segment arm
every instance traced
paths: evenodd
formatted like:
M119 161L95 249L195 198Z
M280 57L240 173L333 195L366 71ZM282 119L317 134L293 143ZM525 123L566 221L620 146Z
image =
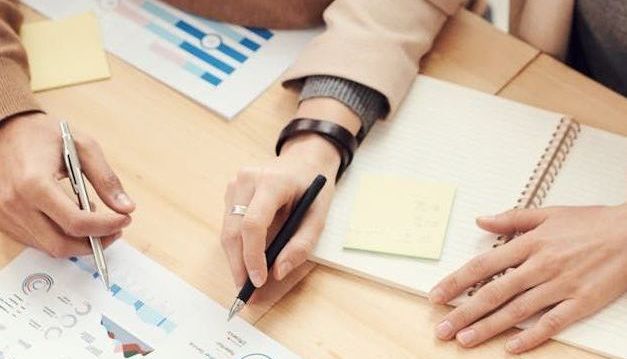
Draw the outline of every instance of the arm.
M28 65L26 55L24 50L20 43L18 32L23 20L22 16L18 9L17 0L0 0L0 121L12 116L22 113L42 111L40 107L35 100L31 92L28 71Z
M94 141L83 135L76 136L77 144L86 175L105 204L118 213L84 212L67 196L57 181L66 177L61 152L61 142L58 122L44 114L31 93L26 53L20 43L18 33L23 19L16 0L0 0L0 230L15 239L59 257L80 254L87 254L91 251L84 237L91 235L103 237L103 243L107 245L120 236L122 228L129 224L134 205L123 190L118 179L107 164L101 151Z
M304 86L296 116L337 122L355 135L361 128L370 126L378 118L385 117L397 109L417 74L419 60L428 50L447 17L461 5L462 1L452 0L414 0L370 1L336 0L326 10L323 16L328 29L307 47L285 76L284 86L300 90ZM267 237L280 223L285 211L301 194L314 176L319 173L328 177L329 181L297 233L279 256L273 270L273 278L280 280L306 260L322 231L334 191L334 181L340 160L338 151L322 137L315 135L301 135L287 142L278 158L266 166L243 169L229 185L225 199L226 208L222 233L222 242L229 259L236 283L241 285L248 274L256 286L264 285L268 275L263 254ZM235 204L249 206L245 218L230 215L229 210Z
M249 26L267 27L276 29L291 28L305 28L319 25L322 21L322 11L334 0L239 0L217 1L179 0L165 0L173 5L187 11L204 17L226 22Z

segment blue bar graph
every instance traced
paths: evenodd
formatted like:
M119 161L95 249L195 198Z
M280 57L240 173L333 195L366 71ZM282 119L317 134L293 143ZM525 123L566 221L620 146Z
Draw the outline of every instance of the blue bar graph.
M197 17L190 19L180 15L176 11L161 3L149 0L141 0L127 1L121 0L117 7L116 12L150 32L162 41L155 41L150 46L151 51L165 60L179 66L185 71L213 86L219 86L225 79L224 75L230 75L236 70L237 64L246 62L252 54L260 49L263 43L274 36L273 32L267 29L252 27L238 27ZM199 61L211 67L204 69ZM167 44L162 45L164 40Z
M168 334L172 333L176 329L177 324L153 307L149 305L134 294L115 283L113 283L110 288L113 297L122 302L133 307L137 315L143 322L152 326L160 328ZM77 257L71 257L70 261L83 271L89 274L94 278L97 278L97 272L93 266Z
M205 25L225 37L229 38L234 41L249 49L253 51L257 51L261 46L256 42L244 36L230 28L228 25L221 23L201 18L196 18L200 21Z
M184 20L180 19L166 11L166 10L148 1L144 1L142 4L142 8L155 16L194 37L199 40L205 38L208 34L195 26ZM226 55L231 57L239 62L244 62L247 58L247 57L233 48L221 42L217 49Z

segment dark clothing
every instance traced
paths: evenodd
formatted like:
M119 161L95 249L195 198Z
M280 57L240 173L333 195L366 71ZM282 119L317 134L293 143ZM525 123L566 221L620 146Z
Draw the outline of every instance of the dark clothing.
M579 71L594 79L624 96L627 96L627 0L577 0L575 5L570 46L567 58L567 63Z

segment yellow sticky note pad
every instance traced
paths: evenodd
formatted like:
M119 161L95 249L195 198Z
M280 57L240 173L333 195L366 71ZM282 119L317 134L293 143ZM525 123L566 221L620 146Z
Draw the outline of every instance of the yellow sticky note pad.
M45 21L30 23L23 25L21 31L21 37L28 56L31 75L31 86L33 91L38 91L109 78L110 72L100 33L99 21L91 12L57 21Z
M440 257L455 193L455 187L447 184L418 181L410 178L373 175L364 175L360 180L348 233L343 248L355 249L422 258L436 259Z

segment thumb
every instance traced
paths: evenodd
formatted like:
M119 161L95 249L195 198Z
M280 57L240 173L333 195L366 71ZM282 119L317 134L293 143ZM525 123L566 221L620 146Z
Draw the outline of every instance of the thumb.
M135 208L135 204L124 190L119 179L107 162L99 145L91 139L76 141L79 148L79 154L85 175L92 184L98 195L105 204L118 213L127 214L131 213Z
M490 232L500 234L512 234L518 232L526 232L534 229L544 221L548 217L551 212L551 208L535 208L533 209L514 209L492 216L482 216L477 218L476 222L479 227Z

